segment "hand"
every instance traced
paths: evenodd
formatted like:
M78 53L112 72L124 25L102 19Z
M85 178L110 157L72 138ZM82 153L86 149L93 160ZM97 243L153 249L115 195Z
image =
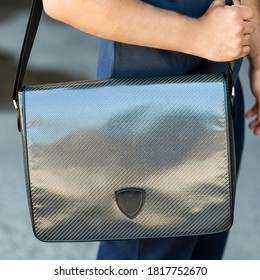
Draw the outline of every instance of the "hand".
M199 20L199 31L198 46L194 46L199 49L200 54L198 55L211 60L220 62L231 61L248 55L250 51L251 37L252 33L254 32L255 26L252 20L254 16L253 9L247 6L242 6L239 1L235 0L233 6L225 6L225 0L214 0L208 10Z

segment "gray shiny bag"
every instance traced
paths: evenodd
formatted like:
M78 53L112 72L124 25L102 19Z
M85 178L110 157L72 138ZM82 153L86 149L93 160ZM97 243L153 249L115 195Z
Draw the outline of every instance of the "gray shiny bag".
M14 93L19 115L19 122L22 134L29 201L34 232L37 238L44 241L85 241L152 238L182 236L215 233L227 230L231 226L233 217L235 176L232 113L232 96L229 76L222 74L195 75L171 77L131 79L114 79L98 81L86 81L36 86L21 86L26 66L42 9L41 1L34 1L23 52L21 56ZM19 89L18 100L16 96Z

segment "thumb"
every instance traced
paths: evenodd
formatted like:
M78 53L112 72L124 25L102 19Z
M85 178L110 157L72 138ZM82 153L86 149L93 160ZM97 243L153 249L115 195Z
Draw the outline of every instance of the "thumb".
M226 4L226 0L214 0L211 5L212 6L225 6Z
M233 0L233 4L237 6L241 5L241 4L240 0Z

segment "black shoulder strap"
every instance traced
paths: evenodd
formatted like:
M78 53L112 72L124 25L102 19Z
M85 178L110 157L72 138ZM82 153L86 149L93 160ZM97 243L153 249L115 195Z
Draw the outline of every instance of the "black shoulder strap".
M30 55L39 24L43 8L42 1L43 0L34 0L32 4L30 15L25 35L21 52L20 56L17 70L16 75L13 92L13 102L16 109L18 109L18 91L21 89L26 69Z
M22 87L22 85L26 69L35 38L39 24L43 8L42 1L43 0L33 0L31 11L27 27L23 44L20 56L14 85L13 94L13 102L16 109L18 109L18 92ZM231 0L226 0L226 4L229 5L233 5L233 1ZM233 63L231 64L230 62L230 70L233 71Z
M226 0L226 5L229 5L230 6L234 4L233 1L234 0Z

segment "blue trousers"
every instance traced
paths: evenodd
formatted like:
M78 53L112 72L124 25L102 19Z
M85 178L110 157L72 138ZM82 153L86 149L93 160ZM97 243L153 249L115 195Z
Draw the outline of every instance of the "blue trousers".
M218 260L222 258L228 235L228 231L220 233L200 236L183 237L156 239L130 240L118 241L104 241L100 243L97 259L102 260L181 260L187 260L191 259L196 260ZM235 138L236 164L238 174L244 142L244 104L242 88L239 79L236 87L235 110L235 118L234 122Z

